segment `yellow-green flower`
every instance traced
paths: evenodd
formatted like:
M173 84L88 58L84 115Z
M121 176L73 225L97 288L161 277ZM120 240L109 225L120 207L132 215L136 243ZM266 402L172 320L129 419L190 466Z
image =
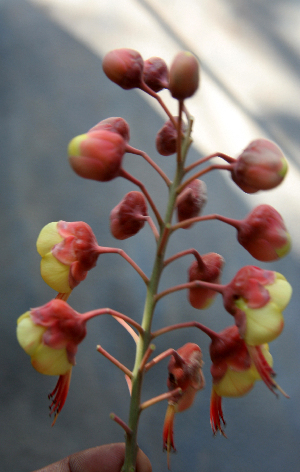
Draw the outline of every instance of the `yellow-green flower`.
M40 373L47 375L58 375L59 379L55 388L48 398L53 398L50 408L50 412L55 414L55 421L65 402L69 387L72 368L75 364L75 355L77 351L78 344L83 340L86 334L86 319L81 315L75 311L63 300L55 299L41 307L32 309L23 314L17 321L17 338L20 345L30 357L33 367Z
M41 231L37 240L37 251L42 256L41 265L41 275L45 282L52 288L60 293L70 293L81 281L85 279L89 270L95 266L99 253L97 242L95 237L89 225L83 222L74 222L70 223L62 221L47 224Z
M245 266L236 275L234 279L225 288L223 292L224 302L225 307L234 317L242 337L248 345L255 346L264 344L270 342L280 335L284 326L284 320L282 312L288 304L292 294L292 288L283 275L277 272L264 270L253 266Z

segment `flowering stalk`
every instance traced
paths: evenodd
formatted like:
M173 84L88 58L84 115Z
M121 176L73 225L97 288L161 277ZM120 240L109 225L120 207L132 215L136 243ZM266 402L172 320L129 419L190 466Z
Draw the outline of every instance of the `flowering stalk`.
M152 340L151 331L153 314L157 301L157 292L160 279L164 266L164 256L168 240L168 234L166 237L166 229L171 223L177 196L177 190L184 175L184 163L190 143L190 135L191 127L190 125L188 133L185 137L182 144L181 149L182 161L178 164L174 180L169 189L169 197L165 217L161 226L159 238L157 245L157 250L151 276L148 284L143 316L141 325L144 332L142 336L140 336L136 351L136 357L131 379L132 383L132 388L130 408L128 425L132 433L126 435L126 454L123 468L123 472L134 470L137 450L137 431L140 413L140 405L141 391L144 373L140 368L143 357L149 346Z
M72 139L68 148L69 163L78 176L104 183L121 176L141 189L126 194L110 213L110 230L114 239L123 240L136 235L148 221L156 242L156 250L150 278L123 249L99 246L91 228L84 222L51 222L43 228L37 240L37 249L41 257L41 274L46 283L58 293L55 299L44 305L24 313L17 321L17 337L20 345L30 357L33 367L42 374L59 376L57 384L51 394L50 414L54 414L54 423L66 400L78 346L86 336L86 323L92 318L106 314L114 317L135 341L135 361L132 371L98 344L97 351L123 372L131 395L128 423L113 413L109 416L126 432L126 451L122 472L135 472L138 447L137 434L141 411L165 399L168 403L163 430L163 447L167 452L168 468L170 463L170 452L175 451L174 436L174 423L175 415L191 407L197 392L205 387L201 347L194 343L187 343L178 349L169 348L150 360L155 347L151 342L157 337L178 329L197 328L211 339L210 349L212 384L210 418L213 434L218 431L224 435L225 423L221 398L242 396L252 389L256 381L262 380L274 394L277 390L287 396L274 380L273 360L267 344L279 336L284 326L283 311L291 298L292 288L282 274L249 265L240 269L229 284L220 284L224 260L222 256L213 252L201 255L195 248L184 250L165 259L169 237L178 229L188 229L195 223L216 219L235 228L238 242L255 258L262 261L273 261L286 255L290 249L290 238L282 218L276 210L268 205L259 205L242 221L216 214L199 216L207 200L206 183L197 178L215 169L230 171L233 182L246 194L274 188L282 182L287 170L287 163L281 150L273 143L265 139L259 139L250 143L236 159L220 152L208 155L186 166L187 153L192 142L191 134L193 122L184 101L195 93L199 84L199 63L192 53L183 51L176 56L169 71L163 60L155 57L144 61L139 52L131 49L118 49L107 54L103 61L103 69L108 78L124 89L138 88L157 100L169 118L157 134L156 147L160 156L169 156L176 153L176 169L173 182L145 152L129 145L130 127L122 117L112 117L101 121L87 132ZM126 315L109 308L100 308L81 314L72 309L66 302L75 287L84 280L102 254L120 254L144 281L147 290L141 324ZM218 293L222 296L225 309L234 319L234 324L218 334L198 321L189 321L167 326L152 332L152 322L157 302L164 296L182 290L187 290L189 303L199 311L208 308ZM160 213L145 184L122 168L125 152L138 155L148 162L163 180L168 190L168 199L164 217ZM149 369L169 356L167 386L169 390L141 403L141 393L144 376ZM194 259L188 270L188 281L159 292L159 282L164 269L176 260L191 254ZM178 116L173 116L157 93L165 87L178 102ZM215 157L223 159L225 164L209 164L183 182L185 175ZM148 203L156 221L148 215ZM173 223L174 215L179 223Z

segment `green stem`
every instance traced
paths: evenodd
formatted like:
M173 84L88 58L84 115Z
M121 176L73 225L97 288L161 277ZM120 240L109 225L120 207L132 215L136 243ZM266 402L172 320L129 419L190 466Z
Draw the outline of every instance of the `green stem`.
M169 198L166 212L163 224L160 225L160 232L157 244L157 249L152 272L148 285L142 322L141 326L143 331L140 335L136 350L136 355L134 367L132 371L132 390L129 414L128 426L130 430L130 434L126 434L126 450L125 459L122 472L135 472L137 449L137 436L139 419L141 411L141 392L145 369L141 368L145 354L149 348L152 340L151 331L153 315L157 301L156 296L161 275L164 268L164 257L170 233L169 229L170 227L177 197L177 190L184 176L184 163L189 146L191 142L190 133L192 126L192 120L190 120L188 132L182 143L181 152L181 159L178 163L175 178L169 188Z

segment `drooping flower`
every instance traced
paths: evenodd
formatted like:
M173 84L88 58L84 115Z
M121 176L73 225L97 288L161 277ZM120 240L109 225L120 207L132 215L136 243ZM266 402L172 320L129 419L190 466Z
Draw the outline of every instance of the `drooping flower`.
M167 156L171 155L175 153L177 149L177 145L178 131L175 127L173 121L169 118L164 124L157 134L156 139L156 149L160 155ZM182 120L181 125L182 134L186 129L186 124ZM173 116L175 123L178 123L178 117Z
M143 194L137 191L132 191L127 193L120 203L111 211L110 218L110 225L111 231L114 237L120 240L126 239L138 233L143 227L148 216L146 200Z
M86 278L88 271L95 266L99 255L99 248L94 234L89 225L83 222L68 222L60 221L47 224L41 231L37 240L37 251L42 256L41 265L41 275L45 282L52 288L60 293L69 293L82 281Z
M17 338L20 345L31 358L31 362L34 368L40 373L47 375L58 375L59 379L55 388L48 398L53 398L50 408L50 414L54 413L54 423L66 400L70 382L72 368L75 364L75 356L78 348L78 344L83 340L86 335L86 319L80 314L74 310L63 300L55 299L44 305L38 308L34 308L20 316L17 322Z
M168 88L168 84L169 74L168 68L164 60L158 57L152 57L144 61L143 78L145 84L149 87L155 92L159 92L164 88Z
M104 56L102 65L104 73L106 74L109 79L121 87L126 90L138 87L141 85L143 74L144 62L139 52L135 50L126 48L122 48L120 49L116 49L109 52Z
M287 172L288 166L286 159L280 148L274 143L266 139L257 139L249 144L241 154L232 166L231 176L233 181L246 193L254 193L260 190L268 190L274 188L280 184L284 178Z
M220 281L224 261L223 257L216 253L209 253L201 256L202 264L200 264L197 260L192 263L188 271L188 278L189 282L198 280L216 284ZM189 289L188 294L189 302L194 308L201 309L205 309L210 306L217 294L217 292L212 289L203 287L194 287Z
M291 245L291 239L281 216L274 208L269 205L259 205L251 211L251 213L243 220L239 221L237 227L238 233L237 237L239 242L252 256L261 261L273 261L285 256L290 251Z
M283 275L277 272L264 270L254 266L246 266L240 269L231 282L224 288L223 293L224 306L235 318L235 322L239 329L240 335L248 345L257 346L270 342L280 335L284 326L284 320L282 312L286 307L291 297L292 292L292 288Z
M176 202L177 217L179 222L198 216L206 203L207 199L206 188L206 184L202 181L198 179L194 179L194 180L190 182L178 196ZM192 222L189 225L184 227L186 230L192 226Z
M70 142L68 146L68 154L69 162L74 171L81 177L98 181L103 182L109 181L114 179L120 175L123 157L126 151L126 142L122 134L118 132L109 130L103 128L99 129L91 130L87 133L74 137Z
M171 451L176 451L173 437L174 417L177 412L181 412L189 408L193 403L196 393L206 385L202 371L202 355L200 347L193 343L187 343L172 354L168 367L169 372L167 385L170 392L180 387L181 393L175 393L169 400L163 428L163 444L164 450L167 450L168 458L168 468L169 466L169 455Z
M210 419L212 430L215 435L218 431L225 436L224 430L225 422L222 407L222 397L239 397L248 393L253 387L257 380L263 380L270 389L274 392L274 388L279 388L273 379L275 374L272 368L273 361L268 349L268 345L257 346L261 356L259 362L255 362L251 356L247 345L240 335L237 327L235 325L225 329L212 338L210 349L210 354L212 362L211 371L213 383L212 388L210 410Z

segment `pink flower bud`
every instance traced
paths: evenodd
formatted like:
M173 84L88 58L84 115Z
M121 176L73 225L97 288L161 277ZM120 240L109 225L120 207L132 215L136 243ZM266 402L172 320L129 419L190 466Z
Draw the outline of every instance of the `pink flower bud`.
M284 256L290 251L291 245L290 237L283 220L280 214L272 207L268 205L259 205L243 220L239 222L237 238L240 244L255 258L261 261L274 261Z
M198 88L199 84L199 63L195 56L192 53L185 51L178 53L174 59L172 64L170 68L169 81L169 89L174 99L183 100L190 97L195 93Z
M178 134L171 120L168 120L159 131L156 137L156 148L159 154L164 156L168 156L176 153L177 147L177 136ZM183 121L181 127L183 134L187 127ZM175 121L178 122L178 117L174 117Z
M179 222L184 221L191 218L197 217L200 213L207 200L206 188L206 184L201 180L195 179L187 185L184 189L179 195L176 202L177 213L177 217ZM192 226L192 223L184 227L186 230Z
M98 181L109 181L119 176L122 163L122 159L124 155L126 147L126 143L122 136L115 132L108 131L103 129L98 131L90 131L89 133L78 136L72 139L68 147L69 162L74 171L80 176L86 178Z
M132 89L140 86L143 72L144 62L139 52L132 49L122 48L124 49L115 49L106 54L102 64L103 70L109 79L124 89Z
M130 129L128 124L123 118L119 117L111 117L101 121L96 125L89 130L87 134L90 134L96 132L94 131L104 130L117 133L125 140L123 141L129 142L130 138Z
M224 260L221 256L215 253L209 253L202 256L203 266L199 265L198 261L194 261L190 267L188 273L190 282L197 280L213 283L219 283L222 271ZM217 293L217 292L211 289L201 287L189 288L188 295L190 304L195 308L200 309L206 309L213 301Z
M268 190L274 188L280 184L285 176L288 168L287 162L284 155L279 147L274 143L266 139L258 139L251 142L238 158L233 166L231 174L233 180L245 193L254 193L260 190Z
M145 223L146 218L148 214L146 202L144 195L140 192L136 191L132 191L127 193L120 203L111 211L110 220L111 232L116 239L123 240L128 238L138 233Z
M163 89L168 87L168 79L169 74L167 66L164 60L158 57L152 57L144 62L144 66L143 79L146 84L155 92L158 92Z

